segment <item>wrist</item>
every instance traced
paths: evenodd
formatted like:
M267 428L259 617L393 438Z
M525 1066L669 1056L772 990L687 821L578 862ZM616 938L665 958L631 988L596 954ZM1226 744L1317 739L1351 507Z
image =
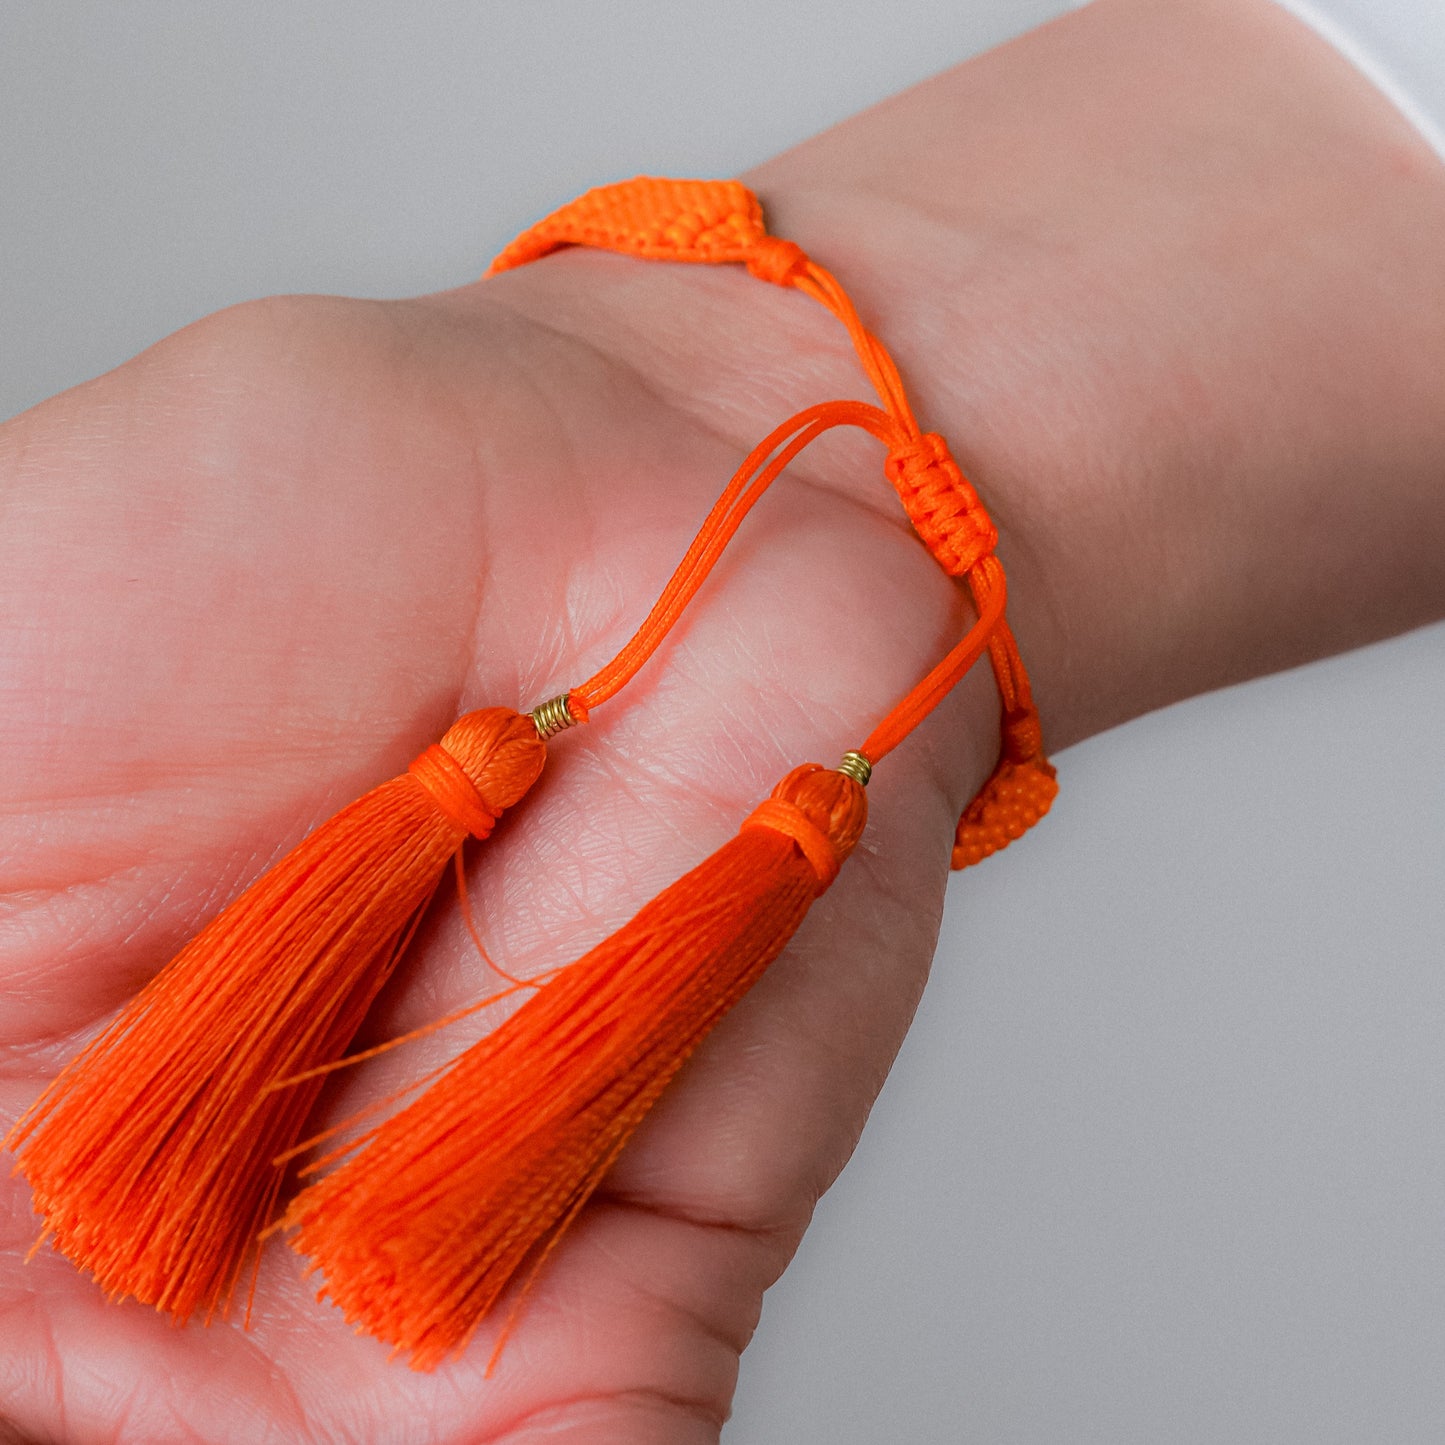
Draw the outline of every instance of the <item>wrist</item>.
M744 177L761 194L773 233L797 242L838 275L901 364L923 425L944 432L1000 526L1014 622L1033 671L1051 745L1057 747L1165 702L1427 621L1445 606L1437 565L1445 530L1435 477L1445 446L1445 309L1433 240L1445 227L1445 171L1397 114L1331 49L1266 0L1103 0L856 118ZM845 336L822 310L736 269L644 265L597 253L563 253L510 293L511 301L621 360L666 402L744 449L788 411L825 397L866 394ZM899 515L871 457L823 444L798 470L852 498ZM948 586L924 569L918 595Z
M1331 49L1264 0L1186 5L1123 0L1089 7L850 123L873 142L840 130L765 168L757 178L785 233L803 241L831 230L858 253L858 289L916 378L920 409L949 434L1000 522L1015 618L1055 746L1185 695L1382 636L1440 614L1443 523L1437 482L1445 443L1445 301L1434 240L1445 223L1445 170L1387 104ZM802 177L848 165L856 226L844 227ZM885 132L930 138L920 152L878 145Z
M1433 239L1445 224L1445 170L1387 104L1331 49L1264 0L1186 5L1123 0L1091 6L947 74L775 161L753 176L780 234L823 248L902 361L926 423L945 431L999 522L1015 618L1054 747L1180 697L1372 639L1440 615L1444 526L1436 481L1445 447L1445 301Z

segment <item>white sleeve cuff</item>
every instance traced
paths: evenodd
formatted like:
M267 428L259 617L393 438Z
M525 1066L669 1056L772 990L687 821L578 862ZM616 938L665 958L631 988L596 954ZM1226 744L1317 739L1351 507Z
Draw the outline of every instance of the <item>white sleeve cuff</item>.
M1274 0L1332 44L1362 72L1420 132L1437 153L1445 161L1445 4L1440 0Z

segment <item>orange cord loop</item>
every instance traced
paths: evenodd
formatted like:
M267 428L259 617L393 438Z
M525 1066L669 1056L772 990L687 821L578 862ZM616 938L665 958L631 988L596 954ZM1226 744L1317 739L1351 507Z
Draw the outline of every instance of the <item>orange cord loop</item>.
M581 720L586 720L586 709L606 702L631 680L664 640L711 572L748 513L779 475L803 449L829 428L854 424L889 444L898 438L898 425L885 411L863 402L829 402L811 406L774 429L750 453L724 489L670 579L640 627L612 660L567 695L569 709Z
M858 426L900 453L910 446L899 422L886 412L864 402L836 401L816 404L783 423L759 443L731 479L643 624L614 659L567 696L574 713L584 700L593 706L610 698L631 680L663 641L708 576L751 508L798 454L826 431L839 426ZM1002 673L1006 705L1032 706L1013 676L1023 668L1011 641L1000 647L1006 591L1002 566L989 550L972 562L965 575L980 615L965 637L884 717L858 751L871 765L882 759L934 709L987 649ZM933 470L942 476L942 488L952 484L930 447L925 453Z

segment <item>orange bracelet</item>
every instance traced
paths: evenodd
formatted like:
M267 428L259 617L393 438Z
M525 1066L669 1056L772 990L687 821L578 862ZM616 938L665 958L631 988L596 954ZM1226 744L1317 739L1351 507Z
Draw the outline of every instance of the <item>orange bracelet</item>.
M768 234L758 198L740 182L640 178L592 189L534 225L503 250L487 271L490 276L527 264L569 245L596 247L648 259L713 264L742 264L758 279L799 290L828 308L846 327L858 357L893 426L870 427L889 448L885 470L919 536L948 575L965 577L981 610L991 588L1003 583L992 557L998 534L941 435L921 431L910 407L898 370L884 346L867 329L838 281L794 243ZM1058 790L1054 770L1044 755L1041 730L1024 666L1006 619L1000 618L988 646L1002 702L1001 747L995 770L958 821L952 859L955 869L973 864L1018 838L1047 812ZM895 745L958 678L943 668L935 681L936 695L919 691L915 707L891 716L859 750L875 762Z
M136 1297L182 1321L225 1314L263 1235L287 1225L349 1320L429 1368L461 1347L515 1281L513 1308L493 1347L493 1364L528 1286L672 1076L780 951L856 845L865 824L869 775L987 650L1004 704L1000 762L959 823L952 858L961 867L1005 846L1046 811L1056 791L1024 669L1007 622L996 531L940 437L919 430L891 357L863 325L837 281L793 244L767 236L756 197L736 182L638 180L590 192L535 227L497 258L496 273L572 244L599 245L649 258L746 264L755 275L813 296L842 320L883 405L836 400L808 408L778 427L742 462L637 633L593 678L529 712L493 706L464 715L401 776L381 784L313 832L210 922L54 1081L8 1136L54 1244L115 1297ZM835 768L796 767L742 823L738 833L577 962L508 988L463 1013L529 989L527 1001L392 1118L301 1171L345 1161L304 1188L279 1220L284 1163L321 1140L301 1139L319 1088L331 1070L370 1055L345 1055L356 1029L407 947L450 860L468 921L461 853L525 795L542 769L549 739L615 696L656 652L752 508L797 454L824 432L841 425L863 428L887 447L886 471L920 536L948 573L966 580L979 615L962 639Z

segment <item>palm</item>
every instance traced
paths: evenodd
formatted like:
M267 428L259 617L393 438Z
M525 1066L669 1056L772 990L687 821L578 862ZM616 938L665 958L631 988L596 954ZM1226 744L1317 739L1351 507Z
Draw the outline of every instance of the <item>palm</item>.
M665 403L633 366L471 295L420 305L290 301L217 319L0 430L0 610L4 673L0 950L3 1119L14 1120L64 1059L218 906L311 825L417 752L459 711L490 702L530 707L598 666L634 626L744 448L789 409L781 401L738 432ZM17 1426L45 1439L62 1428L129 1439L528 1440L692 1441L714 1439L763 1290L785 1263L815 1199L846 1156L922 984L941 895L950 822L942 759L961 723L953 715L879 774L871 836L790 950L682 1076L538 1285L494 1379L483 1381L489 1329L460 1360L421 1376L349 1332L285 1247L265 1251L251 1319L177 1330L138 1304L113 1305L58 1255L23 1259L37 1229L23 1180L5 1181L0 1316L3 1397ZM566 962L726 836L788 766L849 747L950 636L952 595L890 514L785 480L658 660L588 728L558 741L544 782L471 861L472 899L493 957L522 974ZM383 999L371 1031L384 1038L486 993L490 978L446 889L412 956ZM357 1069L327 1100L342 1115L453 1052L484 1025L471 1020Z

